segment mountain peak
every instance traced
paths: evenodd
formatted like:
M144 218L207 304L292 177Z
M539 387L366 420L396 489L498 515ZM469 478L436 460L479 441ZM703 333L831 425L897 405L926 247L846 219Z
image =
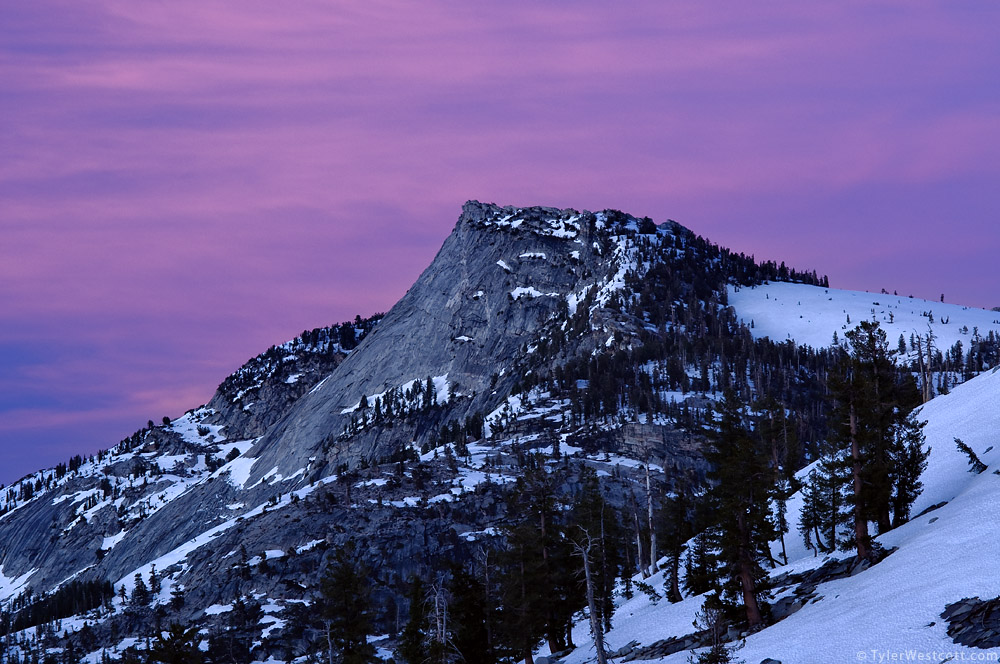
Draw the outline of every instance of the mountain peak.
M351 550L379 575L372 591L387 609L375 618L387 632L407 601L400 579L440 572L446 562L474 566L479 552L507 547L503 531L522 516L511 486L547 481L554 508L548 525L558 528L586 483L598 481L617 542L648 573L645 492L652 502L683 494L694 500L705 490L707 465L701 447L718 396L730 388L748 399L769 396L781 403L786 430L772 441L773 464L799 470L820 452L827 426L821 397L834 352L802 345L802 329L825 325L822 334L871 315L892 326L935 320L937 340L964 340L969 350L927 354L942 390L996 362L1000 324L986 312L972 313L817 287L818 277L724 250L671 221L661 225L620 212L505 206L469 200L434 260L389 313L314 330L264 352L224 381L210 403L162 426L151 424L105 453L33 474L0 494L0 595L15 632L40 626L41 615L67 617L62 599L83 583L100 583L99 593L74 606L73 630L86 624L96 649L142 640L162 616L204 626L212 636L231 632L237 608L261 598L268 616L246 627L255 659L272 662L308 642L291 627L309 619L296 611L316 597L316 576L339 550ZM689 596L675 622L686 630L702 599ZM970 430L968 440L990 462L988 440ZM161 587L140 603L137 576ZM637 569L620 556L612 575L628 575ZM933 481L927 481L928 500L947 500ZM616 640L630 632L616 619ZM60 637L64 646L75 637L68 627Z

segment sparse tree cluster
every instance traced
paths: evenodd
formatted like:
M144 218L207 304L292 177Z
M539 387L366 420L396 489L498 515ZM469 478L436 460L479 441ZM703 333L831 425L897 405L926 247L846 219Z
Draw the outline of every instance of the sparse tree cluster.
M919 477L925 467L929 451L923 447L922 424L912 414L912 409L921 401L912 377L899 371L893 362L884 331L876 323L865 321L846 334L849 350L843 350L835 372L830 379L831 407L831 425L826 450L806 489L802 517L802 531L807 543L824 552L838 548L853 548L861 559L876 561L879 554L873 546L869 524L874 523L880 535L908 520L911 507L921 488Z

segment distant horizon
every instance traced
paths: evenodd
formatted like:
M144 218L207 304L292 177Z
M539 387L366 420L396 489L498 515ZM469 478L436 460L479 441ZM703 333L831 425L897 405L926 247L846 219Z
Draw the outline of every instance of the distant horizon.
M992 266L999 252L1000 44L994 35L1000 5L891 3L852 5L682 5L641 0L624 9L586 0L571 5L519 2L483 7L443 0L413 6L396 0L341 6L308 0L291 9L256 0L181 0L165 5L43 0L8 9L0 26L0 110L5 120L0 188L0 483L114 443L146 423L205 402L224 377L260 351L309 329L389 309L431 261L467 200L597 210L612 208L661 223L670 218L725 248L828 276L834 288L908 295L989 309L1000 306Z

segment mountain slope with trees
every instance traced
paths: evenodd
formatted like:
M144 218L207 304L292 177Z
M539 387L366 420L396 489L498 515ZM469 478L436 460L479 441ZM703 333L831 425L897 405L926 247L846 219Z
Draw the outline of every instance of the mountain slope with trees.
M874 326L843 335L843 343L818 347L762 338L729 299L735 293L770 288L776 278L832 293L825 277L728 251L671 221L660 225L622 213L509 207L469 202L435 260L387 314L309 331L256 357L224 381L208 405L147 425L107 451L33 474L4 489L0 501L0 637L16 662L49 655L56 661L163 658L174 652L226 662L386 659L484 662L532 660L539 647L572 658L595 647L593 637L579 634L579 611L589 611L588 629L614 647L622 609L642 600L683 607L690 623L708 593L713 599L692 642L727 652L730 633L768 631L785 616L774 569L806 554L804 531L815 548L844 540L845 514L876 522L879 543L902 527L911 509L923 456L918 427L905 418L914 405L990 367L996 351L988 333L961 371L920 342L904 360ZM859 494L845 485L843 415L854 396L877 391L880 417L855 430L852 478L879 489ZM804 494L812 494L817 523L800 520ZM873 353L862 354L864 336L876 340ZM880 555L865 555L865 565L883 566ZM821 464L830 477L808 477Z

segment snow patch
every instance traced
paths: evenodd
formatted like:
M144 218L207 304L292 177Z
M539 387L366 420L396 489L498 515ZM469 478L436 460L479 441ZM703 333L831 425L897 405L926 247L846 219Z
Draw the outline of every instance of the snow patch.
M519 287L510 292L511 297L516 300L522 297L526 297L533 298L542 296L542 293L533 287Z
M775 341L793 340L798 344L820 349L832 345L833 333L837 333L840 341L844 342L844 333L854 328L863 320L875 320L886 333L890 347L894 349L900 334L908 344L910 335L927 335L929 329L934 333L936 347L945 351L961 340L966 351L975 331L985 337L991 330L1000 334L1000 313L976 308L893 295L843 290L783 282L773 282L755 287L729 287L728 300L742 322L748 325L753 322L752 334L756 338L768 337Z
M110 550L125 537L126 531L123 530L114 535L104 537L102 544L101 549L106 550Z
M26 586L29 579L39 569L33 569L20 576L13 578L8 577L4 574L2 565L0 565L0 601L4 601L16 595Z
M250 476L253 466L256 462L258 458L244 457L241 456L234 459L223 466L212 475L212 477L218 477L224 474L227 474L227 481L236 488L243 489Z
M208 607L203 611L207 615L217 615L228 612L232 611L233 607L230 605L226 605L216 604Z

